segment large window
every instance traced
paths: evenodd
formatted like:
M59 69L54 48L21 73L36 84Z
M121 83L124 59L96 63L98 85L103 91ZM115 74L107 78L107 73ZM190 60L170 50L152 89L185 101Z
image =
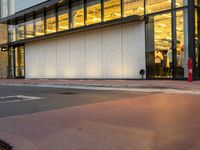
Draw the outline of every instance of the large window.
M165 10L171 9L171 0L146 0L147 4L147 11L146 9L147 13L153 13Z
M187 1L189 0L176 0L176 7L180 7L185 6L187 5Z
M44 14L42 13L38 15L37 14L35 21L35 36L39 36L44 35Z
M34 30L33 17L30 17L26 19L27 21L25 23L26 31L25 29L26 33L25 34L26 38L30 38L34 37Z
M126 0L122 1L124 2L124 17L132 15L144 15L144 0Z
M9 42L13 42L16 41L16 26L14 21L11 21L9 24L8 28L9 38Z
M76 2L72 3L72 11L71 18L72 16L71 22L72 20L71 24L71 27L74 28L75 28L79 27L84 26L84 12L83 5L83 1L78 1L80 2Z
M69 29L69 19L68 6L61 6L63 7L59 7L58 12L58 31L66 30Z
M116 19L121 17L121 1L119 0L105 0L104 3L104 21L106 21Z
M177 60L176 64L177 68L176 73L176 77L180 78L183 77L187 77L188 73L187 69L188 51L188 24L187 13L187 9L179 11L176 12L176 38L177 40L176 49Z
M165 14L153 16L148 17L148 22L146 27L147 31L147 47L146 51L147 61L147 77L152 78L171 78L172 76L173 67L172 64L173 60L172 55L172 30L171 13L167 13Z
M55 10L53 9L54 10L47 11L46 22L46 34L48 34L56 32L56 19Z
M19 20L18 22L17 20L16 30L17 40L23 40L24 38L24 34L25 36L24 32L25 34L24 29L24 24L23 20Z
M200 35L199 30L200 32L200 25L199 27L200 20L198 19L199 17L199 10L197 9L195 9L195 54L196 58L195 57L196 66L195 64L196 69L195 67L196 78L198 78L199 80L200 76L200 38L198 37L200 37L199 33Z
M8 33L7 30L8 32L7 28L7 24L0 24L0 44L3 44L8 42L8 36L7 38Z
M86 24L88 25L96 23L101 22L101 4L100 2L102 1L98 0L87 0L87 15Z

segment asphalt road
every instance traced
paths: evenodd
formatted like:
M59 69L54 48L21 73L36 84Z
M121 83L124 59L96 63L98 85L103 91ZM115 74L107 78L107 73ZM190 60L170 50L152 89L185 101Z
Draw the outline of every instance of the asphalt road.
M84 90L71 89L51 88L29 87L23 86L25 87L17 86L0 86L0 118L6 117L9 116L13 116L27 114L37 112L52 110L67 107L77 106L87 104L109 101L124 99L134 97L142 96L150 94L150 93L135 92L117 91L106 91Z

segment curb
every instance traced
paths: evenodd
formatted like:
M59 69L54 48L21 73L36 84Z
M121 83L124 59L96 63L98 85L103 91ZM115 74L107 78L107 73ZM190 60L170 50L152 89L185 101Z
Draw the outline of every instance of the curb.
M169 93L174 94L172 93L179 94L187 94L200 95L200 91L198 90L192 90L178 89L167 87L158 87L160 86L153 88L143 87L132 87L127 85L123 86L117 85L113 86L113 85L94 85L84 85L74 84L76 85L70 84L65 85L47 84L33 84L25 83L21 84L9 83L1 83L0 85L7 86L17 86L24 87L22 86L31 87L35 87L52 88L59 88L74 89L91 90L98 90L123 91L141 92L147 92L154 93L152 92L163 93Z

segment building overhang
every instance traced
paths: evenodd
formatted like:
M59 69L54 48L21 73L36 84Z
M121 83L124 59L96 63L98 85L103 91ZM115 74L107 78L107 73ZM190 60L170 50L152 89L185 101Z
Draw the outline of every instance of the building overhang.
M54 37L56 37L64 35L72 34L74 33L86 31L100 28L105 27L121 24L130 22L143 21L144 19L144 17L143 16L133 15L135 16L130 16L125 18L121 18L104 22L99 23L91 25L81 27L77 28L70 29L65 31L56 32L51 34L48 34L41 36L29 39L26 39L14 42L4 43L6 44L1 44L0 47L11 46L18 45L31 42L36 41L47 39Z

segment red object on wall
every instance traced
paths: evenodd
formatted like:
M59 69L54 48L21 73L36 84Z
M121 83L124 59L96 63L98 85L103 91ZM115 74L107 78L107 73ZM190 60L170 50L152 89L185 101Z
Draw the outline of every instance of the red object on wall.
M190 57L188 60L188 81L191 82L192 82L193 78L193 66L192 59Z

